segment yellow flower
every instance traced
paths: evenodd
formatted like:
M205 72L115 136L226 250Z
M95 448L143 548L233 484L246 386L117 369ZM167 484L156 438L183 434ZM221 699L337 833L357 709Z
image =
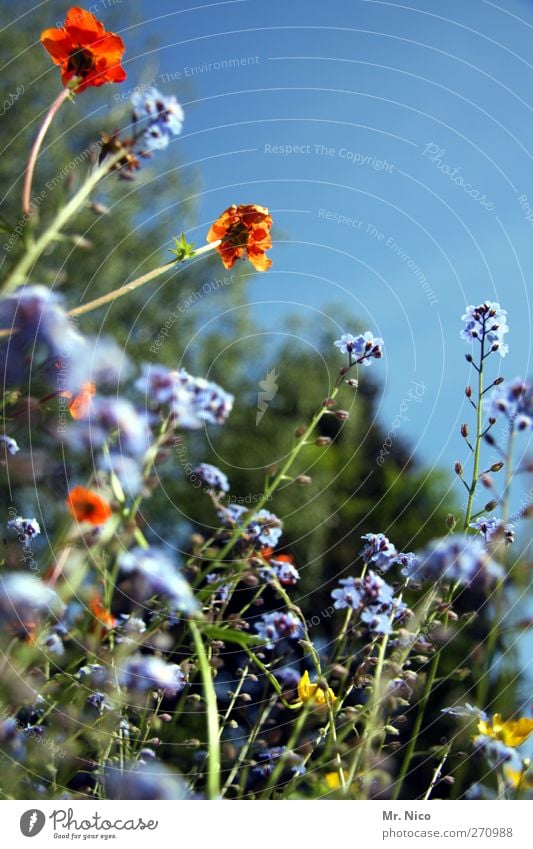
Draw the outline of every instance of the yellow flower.
M317 706L325 706L329 704L333 704L337 699L331 688L327 687L327 692L315 683L311 683L308 672L306 670L298 684L298 692L299 700L303 703L312 702Z
M324 778L327 785L330 790L335 790L341 787L341 781L340 776L338 771L333 771L325 774ZM344 771L345 779L347 776L347 771Z
M478 724L478 729L480 733L492 738L502 741L506 746L513 747L521 745L529 736L533 731L533 719L523 717L516 720L503 721L500 714L494 714L491 722L484 720L480 720Z
M504 770L504 774L507 781L511 784L513 788L523 790L528 790L533 788L533 778L528 776L525 771L517 771L505 766Z

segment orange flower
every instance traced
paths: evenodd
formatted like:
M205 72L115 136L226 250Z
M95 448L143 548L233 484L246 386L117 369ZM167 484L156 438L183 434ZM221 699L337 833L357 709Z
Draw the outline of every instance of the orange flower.
M93 525L101 525L111 516L112 512L110 505L97 494L81 486L77 486L69 492L66 504L72 515L79 522L87 522Z
M254 204L237 206L233 205L224 211L210 229L207 236L207 242L222 241L217 248L224 265L228 269L232 268L236 260L246 254L249 260L256 270L265 271L271 266L272 262L266 255L266 251L272 247L272 242L270 232L272 225L272 219L267 209Z
M41 33L41 42L50 55L54 63L61 67L62 82L65 87L71 83L76 92L81 92L90 86L100 86L109 82L123 82L126 78L126 74L120 63L125 49L122 39L114 33L106 32L103 24L90 13L79 7L72 7L67 13L64 26L60 28L48 28Z
M92 399L96 393L96 386L94 382L91 381L83 383L80 393L71 400L68 406L69 411L73 419L86 419L90 410Z
M270 562L271 559L282 562L293 564L294 562L294 557L290 554L274 554L274 549L271 547L263 547L260 551L261 556L266 562Z
M113 629L116 625L117 620L115 618L111 613L103 604L100 598L96 594L90 602L90 609L95 618L109 630Z

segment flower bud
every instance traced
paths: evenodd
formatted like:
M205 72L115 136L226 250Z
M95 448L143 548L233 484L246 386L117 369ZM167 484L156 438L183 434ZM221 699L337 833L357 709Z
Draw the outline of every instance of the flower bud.
M339 410L335 412L335 416L338 420L343 421L347 420L349 417L349 412L344 410Z
M463 423L460 430L461 432L462 437L467 438L469 433L468 425L465 423Z
M305 433L307 428L306 429L305 425L299 425L295 430L294 435L298 438L302 437Z
M321 436L316 439L315 444L318 446L325 447L323 446L328 446L332 443L332 439L329 437L325 436Z
M250 574L243 576L242 580L246 585L250 587L254 587L258 585L259 581L257 577L257 576Z
M463 473L463 468L462 464L458 461L457 461L454 466L455 472L456 474L461 476Z
M503 468L504 464L502 461L495 463L490 467L490 471L494 472L498 472Z
M195 533L191 535L191 543L193 547L200 547L206 542L205 538L202 534L198 533Z
M472 395L472 388L469 384L465 389L465 394L467 398L470 398Z
M493 499L486 504L484 508L487 511L491 511L495 509L498 503L497 499Z
M466 361L470 363L472 363L473 359L471 354L466 354L465 357Z
M484 439L486 443L492 446L495 445L495 441L491 434L487 433L486 435L485 433Z
M295 483L301 486L307 486L311 484L312 483L312 479L310 476L306 475L300 475L295 479Z
M484 486L489 489L493 488L493 482L489 475L483 473L480 477L480 481L483 485Z
M101 203L93 202L90 206L90 210L97 215L104 215L109 213L110 211L108 207Z
M359 384L358 380L354 378L350 378L350 379L345 380L345 383L350 386L354 388L358 388Z
M335 400L331 398L327 398L322 402L322 406L328 408L334 406Z
M498 385L502 384L504 382L504 378L503 377L499 377L494 380L493 385L497 386Z
M452 530L455 528L456 524L456 520L455 516L452 515L454 514L448 514L446 521L446 526L447 524L448 529Z

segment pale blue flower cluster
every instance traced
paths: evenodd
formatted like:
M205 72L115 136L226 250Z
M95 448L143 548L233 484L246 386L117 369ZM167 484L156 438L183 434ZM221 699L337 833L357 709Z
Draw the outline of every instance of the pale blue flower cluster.
M481 343L485 354L497 351L503 358L508 352L508 347L504 341L504 336L509 330L506 310L502 309L498 303L487 301L478 306L468 305L462 319L466 324L461 333L461 338L470 342L477 341Z
M355 336L348 334L343 334L340 340L335 341L335 346L339 348L341 352L350 356L350 362L366 366L370 366L372 358L378 359L383 356L383 339L374 336L368 331L361 335Z
M171 140L181 134L184 120L184 111L175 96L164 95L155 87L151 87L141 92L136 92L131 99L133 110L132 116L134 123L141 125L141 133L137 143L141 152L149 152L163 150L168 146Z

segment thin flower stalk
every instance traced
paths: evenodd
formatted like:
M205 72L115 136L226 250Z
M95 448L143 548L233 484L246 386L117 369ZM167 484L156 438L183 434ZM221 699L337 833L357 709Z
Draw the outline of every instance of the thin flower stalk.
M32 210L31 203L32 184L35 168L41 147L47 132L55 116L58 112L61 106L71 95L71 90L65 87L55 99L47 113L34 142L31 149L25 174L24 179L22 199L22 205L23 213L27 216L31 215Z

